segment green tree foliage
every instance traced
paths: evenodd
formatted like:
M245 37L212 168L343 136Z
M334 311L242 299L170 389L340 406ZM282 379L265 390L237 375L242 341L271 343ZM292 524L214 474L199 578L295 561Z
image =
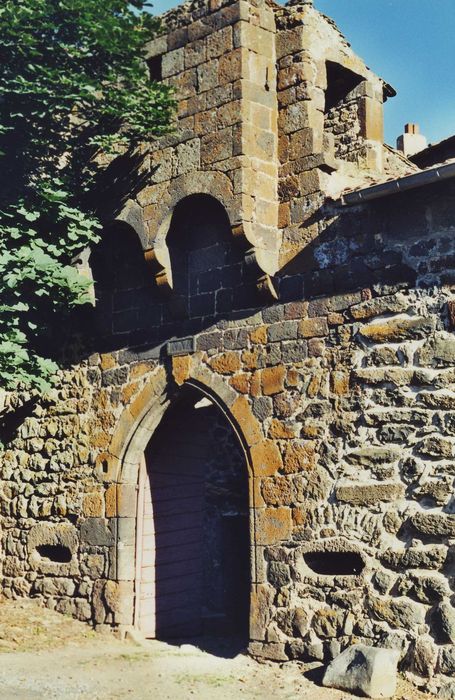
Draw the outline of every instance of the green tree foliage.
M87 285L71 264L77 254L89 244L96 242L100 230L93 183L100 166L99 153L112 153L124 144L134 149L142 142L167 131L172 117L173 103L168 87L150 80L143 55L145 43L157 30L156 22L147 11L146 0L3 0L0 9L0 388L33 387L45 391L56 368L46 345L52 327L64 323L64 315L87 301Z

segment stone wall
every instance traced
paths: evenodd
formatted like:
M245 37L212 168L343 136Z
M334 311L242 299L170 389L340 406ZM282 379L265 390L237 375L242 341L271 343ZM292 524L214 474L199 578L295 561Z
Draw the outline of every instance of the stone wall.
M1 577L5 596L35 596L49 606L101 625L134 625L136 496L139 460L167 409L187 383L217 404L240 440L249 483L250 553L250 651L259 658L327 660L355 641L399 648L402 665L417 683L437 688L455 672L454 556L455 316L454 185L448 181L351 209L326 197L330 178L337 178L337 164L324 148L323 103L326 55L315 56L309 38L318 19L310 5L285 9L242 2L229 5L192 5L167 17L172 31L150 47L180 91L180 126L176 134L152 145L149 185L127 206L92 258L98 301L73 352L50 397L9 396L2 432L7 444L1 463ZM216 219L217 242L186 248L189 304L182 307L179 287L173 283L172 219L185 197L210 196L223 210L225 230ZM259 63L262 77L276 50L279 116L272 87L254 90L246 70ZM270 170L260 167L261 156L247 134L259 118L265 118L258 132ZM279 271L275 211L279 194L282 241ZM358 65L355 69L379 89L383 84ZM264 297L264 276L281 298ZM340 36L324 17L319 32ZM260 34L269 56L253 48ZM252 196L268 182L271 196ZM349 50L340 42L337 60ZM215 247L216 267L209 260Z

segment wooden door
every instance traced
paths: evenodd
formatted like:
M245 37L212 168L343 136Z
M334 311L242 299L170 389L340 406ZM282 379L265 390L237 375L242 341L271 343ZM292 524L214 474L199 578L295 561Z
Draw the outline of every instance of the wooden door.
M193 637L203 634L243 634L248 621L249 567L248 497L246 472L242 453L234 435L215 405L200 401L200 395L189 394L186 398L169 409L147 447L140 469L137 538L137 570L136 621L145 636L166 639Z
M204 434L199 431L199 435L185 431L186 436L176 436L173 441L153 440L142 466L139 501L141 523L138 527L140 569L137 573L140 592L138 599L137 617L140 628L146 637L170 638L196 636L202 632L203 584L203 549L204 495L203 461L199 458Z

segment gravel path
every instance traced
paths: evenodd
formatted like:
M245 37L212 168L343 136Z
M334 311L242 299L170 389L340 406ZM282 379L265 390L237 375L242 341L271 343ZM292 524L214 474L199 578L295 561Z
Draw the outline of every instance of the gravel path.
M94 633L86 625L40 607L31 601L13 602L0 602L0 699L5 700L122 700L130 698L136 700L235 700L239 699L284 700L346 700L354 697L339 691L320 688L304 676L298 664L292 663L281 667L274 664L260 664L241 654L231 659L221 658L199 650L192 645L173 646L157 641L149 641L139 647L130 642L115 640L111 635ZM428 700L430 696L421 694L403 681L396 696L397 700Z

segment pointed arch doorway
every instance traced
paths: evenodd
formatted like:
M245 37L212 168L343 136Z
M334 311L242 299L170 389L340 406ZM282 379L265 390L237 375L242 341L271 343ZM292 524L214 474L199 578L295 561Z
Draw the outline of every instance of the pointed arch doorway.
M241 644L247 644L248 632L250 577L248 503L248 472L243 449L229 422L217 405L195 387L184 387L175 402L168 408L145 450L140 469L137 526L135 623L146 637L168 640L206 636L237 638Z

